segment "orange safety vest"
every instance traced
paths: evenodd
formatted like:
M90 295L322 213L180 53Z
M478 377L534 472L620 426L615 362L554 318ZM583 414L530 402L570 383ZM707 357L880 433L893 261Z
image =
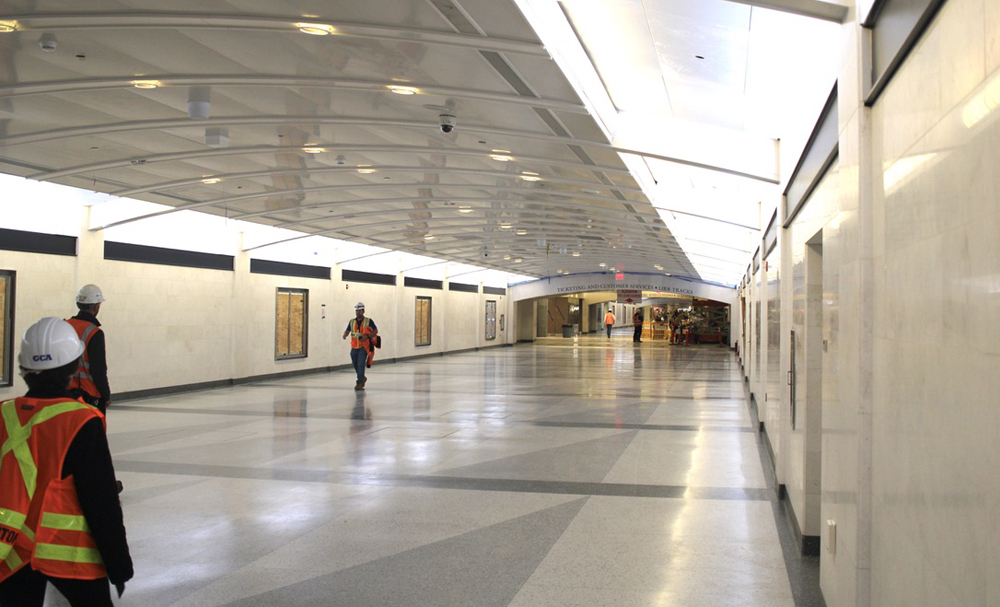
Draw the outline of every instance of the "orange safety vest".
M33 569L51 577L74 579L99 579L107 576L107 572L78 500L73 477L61 478L66 453L81 427L95 417L104 421L104 416L95 408L82 402L66 398L46 399L17 398L0 404L0 485L3 489L0 499L0 583L30 563Z
M370 327L370 318L365 317L360 327L359 326L356 318L351 320L351 348L354 349L365 347L371 349L367 346L363 345L362 336L369 335L372 331Z
M614 315L610 312L608 312L605 317L605 319L604 324L608 325L609 324L614 324L615 320L615 319Z
M97 325L81 319L70 318L65 320L73 326L85 347L79 366L70 381L69 390L79 389L98 399L102 396L90 373L89 352L89 342L97 332L101 330Z

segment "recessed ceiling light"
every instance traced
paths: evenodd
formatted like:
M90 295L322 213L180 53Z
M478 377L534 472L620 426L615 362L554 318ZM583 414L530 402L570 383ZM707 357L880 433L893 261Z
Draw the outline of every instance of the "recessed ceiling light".
M418 93L418 89L414 87L407 86L389 85L387 88L393 93L400 95L413 95Z
M502 229L508 229L512 228L512 225L508 223L501 223L499 227Z
M206 178L201 180L201 183L210 185L219 183L222 180L219 178Z
M336 29L332 26L327 24L313 23L295 23L295 27L298 27L299 31L310 35L323 36L335 33Z
M467 206L463 206L458 209L459 213L467 214L472 212L472 208Z
M516 263L521 263L522 261L522 259L520 258L515 258L514 261Z
M511 258L511 256L509 255L504 255L503 258L505 260L510 260Z
M424 236L424 240L427 241L434 240L435 238L435 236L430 234L428 234Z
M489 157L495 161L504 162L508 162L514 160L513 156L497 154L493 154Z
M303 152L311 154L319 154L325 152L325 148L319 147L303 147Z
M520 176L522 180L530 182L535 182L542 180L538 173L532 172L523 172L521 176Z
M516 230L516 234L521 235L525 235L529 232L527 230L522 228L523 229L518 229Z
M599 267L607 267L607 264L602 262L603 263L599 263Z
M0 33L8 33L16 31L17 27L17 21L0 21Z
M358 165L357 172L361 174L368 174L375 173L377 170L368 165Z
M160 86L162 84L156 80L134 80L130 82L134 87L142 89L154 89Z
M579 257L581 255L580 252L573 251L572 256L577 257Z

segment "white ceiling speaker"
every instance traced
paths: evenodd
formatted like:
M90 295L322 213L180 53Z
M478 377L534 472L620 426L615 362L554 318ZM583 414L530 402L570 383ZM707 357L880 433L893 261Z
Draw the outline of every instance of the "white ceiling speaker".
M194 119L209 119L211 114L210 93L210 87L204 86L192 86L189 91L189 96L187 108L189 118Z

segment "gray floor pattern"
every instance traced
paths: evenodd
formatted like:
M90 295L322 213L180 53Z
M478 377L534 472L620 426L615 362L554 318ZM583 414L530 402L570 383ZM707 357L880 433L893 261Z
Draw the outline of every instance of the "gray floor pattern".
M348 371L118 403L109 414L108 428L118 476L127 486L122 498L137 575L117 605L152 607L280 606L731 606L820 606L815 563L798 556L773 485L735 355L724 347L632 343L630 337L599 334L373 366L366 391L356 394ZM61 606L67 603L51 588L45 605Z

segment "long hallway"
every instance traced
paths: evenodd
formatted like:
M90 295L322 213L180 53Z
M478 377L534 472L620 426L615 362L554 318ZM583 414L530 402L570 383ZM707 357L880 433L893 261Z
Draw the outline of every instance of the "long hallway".
M660 343L633 344L625 333L607 339L603 333L373 366L365 392L355 393L350 371L124 402L113 406L107 422L137 574L117 604L138 606L293 605L578 606L785 606L820 605L816 559L799 557L769 475L770 465L747 402L738 362L732 351L716 346L670 346ZM66 604L50 589L47 605Z

